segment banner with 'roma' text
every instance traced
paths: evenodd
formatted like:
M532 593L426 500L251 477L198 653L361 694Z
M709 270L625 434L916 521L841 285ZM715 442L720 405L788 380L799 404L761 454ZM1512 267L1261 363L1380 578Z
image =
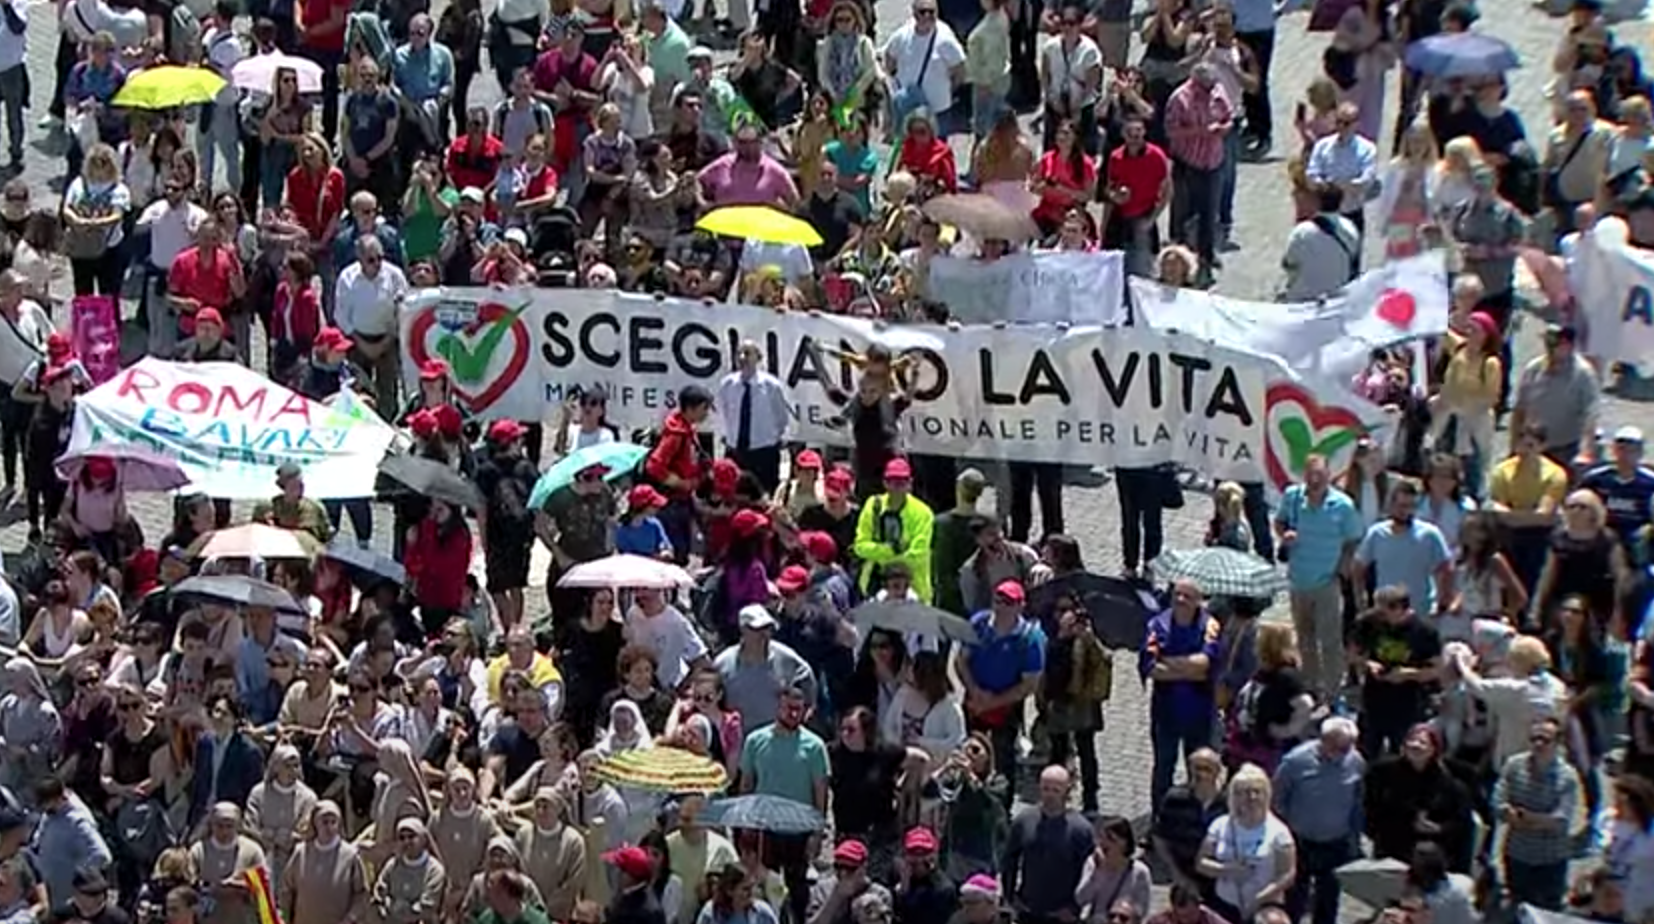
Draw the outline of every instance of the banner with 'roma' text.
M835 422L856 391L856 369L840 355L877 343L912 358L903 377L911 405L900 421L907 452L1087 465L1142 466L1173 462L1214 477L1287 483L1314 451L1332 457L1337 468L1361 434L1385 425L1383 413L1337 388L1300 383L1276 360L1227 349L1174 332L1135 328L877 326L864 320L595 291L450 289L416 293L404 303L401 320L404 365L411 389L420 363L435 356L448 360L463 398L479 417L545 420L575 387L608 393L610 418L623 428L657 424L685 385L698 384L713 390L733 369L739 343L750 339L761 346L767 370L783 381L791 398L794 438L811 443L849 443L849 432Z

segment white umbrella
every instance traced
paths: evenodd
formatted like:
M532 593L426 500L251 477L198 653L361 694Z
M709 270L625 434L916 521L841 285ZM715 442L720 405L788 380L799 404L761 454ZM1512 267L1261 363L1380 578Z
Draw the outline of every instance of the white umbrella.
M323 73L321 66L307 59L277 52L245 58L232 69L232 83L236 88L257 93L273 94L276 71L284 68L292 70L297 76L299 93L321 93Z
M577 565L560 577L556 585L561 587L594 589L601 588L653 589L668 590L692 587L695 581L686 570L674 564L637 555L617 554Z

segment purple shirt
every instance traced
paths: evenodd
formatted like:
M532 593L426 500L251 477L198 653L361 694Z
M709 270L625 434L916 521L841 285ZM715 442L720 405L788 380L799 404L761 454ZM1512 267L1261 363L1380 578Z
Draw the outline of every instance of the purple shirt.
M1189 625L1178 624L1169 609L1155 616L1149 623L1139 662L1140 676L1147 682L1158 659L1150 652L1148 640L1152 638L1158 642L1159 656L1165 658L1205 654L1215 669L1219 665L1221 625L1203 609ZM1192 722L1211 717L1215 708L1212 678L1215 671L1202 681L1156 681L1152 692L1151 713L1157 722L1165 717L1177 723Z
M761 205L786 209L797 197L796 187L787 169L770 157L763 155L754 163L740 162L735 151L718 157L704 168L699 175L699 180L708 197L715 206L743 205Z

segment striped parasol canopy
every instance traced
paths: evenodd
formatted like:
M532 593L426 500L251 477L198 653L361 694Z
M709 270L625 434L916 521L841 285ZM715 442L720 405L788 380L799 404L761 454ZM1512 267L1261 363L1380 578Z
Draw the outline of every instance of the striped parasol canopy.
M623 751L604 760L596 770L598 778L613 785L664 793L713 793L721 790L729 783L725 769L715 761L675 747L657 746L649 749Z

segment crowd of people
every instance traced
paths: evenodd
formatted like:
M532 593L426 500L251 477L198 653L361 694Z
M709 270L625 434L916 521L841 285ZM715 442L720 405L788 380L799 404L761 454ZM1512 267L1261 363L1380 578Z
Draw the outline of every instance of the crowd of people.
M411 2L66 2L48 125L71 167L61 202L15 178L0 193L0 314L44 357L0 391L5 497L24 496L32 544L0 584L0 643L15 651L0 677L0 920L329 924L773 924L1075 924L1332 924L1344 910L1337 869L1365 853L1406 866L1380 919L1390 924L1462 924L1522 903L1612 922L1654 921L1654 653L1643 641L1654 489L1639 430L1604 418L1602 379L1576 326L1554 325L1541 358L1517 370L1509 352L1522 247L1553 250L1602 217L1625 219L1633 246L1654 247L1649 82L1590 0L1574 0L1553 63L1552 112L1516 114L1499 71L1444 80L1400 63L1416 42L1477 27L1469 2L1318 3L1311 18L1332 37L1289 131L1275 132L1270 74L1281 7L1266 0L1079 5L913 0L909 19L880 33L862 0L619 4L606 0L456 0L434 18ZM1067 582L1101 556L1064 531L1062 467L1021 461L980 463L902 451L903 359L870 347L840 416L849 455L789 440L785 389L750 342L718 389L684 388L631 473L590 466L538 508L528 506L542 460L621 440L598 389L577 393L547 421L473 421L440 360L419 367L417 393L402 394L397 314L403 295L434 284L612 288L926 323L949 318L927 291L929 262L946 253L990 261L1022 249L1123 250L1129 270L1173 286L1209 286L1234 248L1237 164L1286 153L1297 221L1282 259L1285 296L1313 300L1354 279L1370 233L1390 259L1441 249L1454 272L1451 320L1418 378L1410 350L1377 355L1356 388L1403 413L1394 445L1361 442L1347 474L1318 457L1275 505L1257 484L1218 486L1208 542L1280 563L1290 581L1290 620L1262 620L1268 601L1210 596L1198 582L1149 583L1180 484L1170 469L1116 470L1126 576L1163 595L1136 654L1153 751L1150 824L1107 813L1100 753L1116 658ZM90 458L68 482L56 471L88 373L52 316L64 261L77 297L122 297L132 279L149 356L246 363L319 402L350 392L410 433L413 455L454 467L484 503L391 493L394 569L365 567L376 511L367 499L315 501L298 466L281 466L251 521L307 534L307 556L211 556L212 540L236 528L222 499L183 495L168 533L146 539L115 461ZM201 110L124 110L112 103L129 79L170 63L212 68L228 85ZM821 244L781 249L696 231L700 216L725 205L768 205L808 221ZM0 0L0 88L14 173L23 156L28 30L17 0ZM618 552L696 567L696 586L568 587L561 578ZM1021 240L971 233L926 213L935 195L975 191L1030 220ZM862 604L910 600L969 621L958 637L872 628L854 618ZM296 602L238 604L175 589L194 576L257 577ZM682 759L725 783L665 793L614 768ZM719 814L737 794L820 814L817 830ZM544 605L528 588L536 542L551 552ZM249 61L280 55L261 88L235 77ZM505 100L476 108L472 84L492 78ZM1381 124L1394 71L1401 105L1392 132ZM733 64L708 48L735 39Z

